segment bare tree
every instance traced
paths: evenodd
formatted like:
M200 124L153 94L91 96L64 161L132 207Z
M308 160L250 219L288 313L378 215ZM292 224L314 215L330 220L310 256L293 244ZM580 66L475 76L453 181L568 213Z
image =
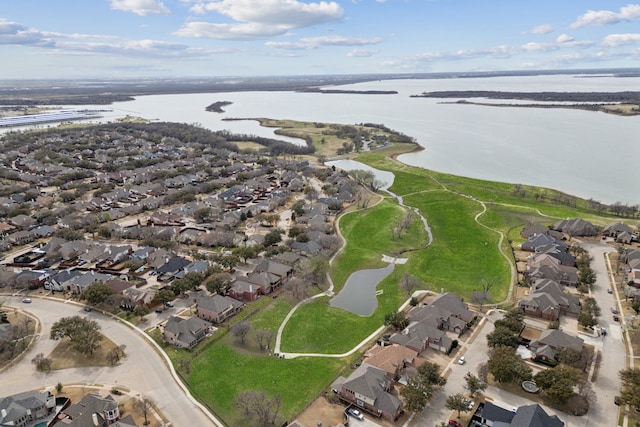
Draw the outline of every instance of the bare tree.
M143 397L143 398L135 400L133 405L135 410L142 416L143 416L145 420L143 424L145 425L149 425L148 417L151 413L155 404L153 400L147 397Z
M472 302L479 305L480 312L481 310L482 312L484 303L488 301L489 300L489 296L487 291L481 290L483 291L476 291L472 292L471 299Z
M296 301L300 301L310 296L310 288L311 284L309 282L295 276L286 283L285 288L292 296Z
M43 353L38 353L32 361L36 366L36 369L40 371L49 370L51 369L51 360L45 357Z
M272 425L274 424L280 409L281 404L281 400L278 396L271 398L263 391L256 392L251 407L253 412L258 419L258 425L263 426Z
M252 327L251 323L245 320L242 320L232 326L230 330L233 335L240 340L241 344L245 344L245 339Z
M251 415L251 411L252 403L255 397L255 391L245 390L240 393L236 398L234 404L237 407L243 410L243 413L246 419Z
M261 351L268 348L275 335L274 332L268 329L261 329L256 332L256 339L259 345Z
M420 280L412 276L407 272L405 272L400 284L401 288L407 292L407 295L411 295L412 291L420 284Z

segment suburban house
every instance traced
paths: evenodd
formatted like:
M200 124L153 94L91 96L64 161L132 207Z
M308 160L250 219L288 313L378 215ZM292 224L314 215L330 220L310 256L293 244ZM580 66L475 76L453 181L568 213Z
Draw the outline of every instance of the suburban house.
M417 352L408 348L395 344L388 346L377 345L373 347L365 353L364 363L365 363L383 370L386 372L388 377L396 381L403 375L406 367L413 365L414 361L418 354Z
M110 274L106 274L98 273L92 270L92 271L76 276L69 280L68 283L67 290L71 291L74 294L80 294L89 286L94 283L99 282L105 282L110 280L114 277Z
M528 239L533 236L543 234L548 234L550 230L548 226L539 223L535 223L525 227L524 227L520 235L524 238Z
M374 415L394 422L400 415L402 411L402 402L392 393L393 389L393 382L387 375L385 371L363 362L348 378L340 377L333 383L332 387L338 391L338 394L341 399L358 407L365 411Z
M197 298L196 303L198 317L205 320L215 323L220 323L231 317L242 310L243 304L232 298L215 294L212 296L204 296Z
M455 341L447 335L447 331L460 335L466 331L471 323L475 320L476 316L467 306L461 298L451 293L444 293L427 305L413 308L409 313L409 326L402 331L391 336L390 342L401 345L420 353L429 348L445 353L449 353L453 347Z
M603 236L611 237L615 239L622 233L626 233L632 235L634 231L632 227L621 222L616 223L605 226L602 232Z
M191 261L179 256L175 256L170 259L168 259L156 270L159 278L167 279L171 279L177 275L182 269L191 264Z
M284 264L274 261L265 259L258 264L254 269L254 273L266 272L274 274L281 278L281 283L293 275L293 267L289 265Z
M447 336L446 332L435 327L429 324L428 320L411 324L400 333L393 334L390 338L390 342L403 346L415 351L420 354L428 348L431 348L444 353L448 353L453 347L453 340Z
M577 268L572 266L564 265L561 260L547 253L534 253L529 257L526 270L524 272L524 281L530 284L540 279L551 279L563 285L577 286L579 279Z
M61 411L58 417L58 422L64 426L83 427L91 426L102 427L115 424L121 427L137 427L133 419L130 415L121 419L117 401L110 395L102 397L97 393L91 393L86 395L77 403L73 404Z
M533 354L533 360L540 360L555 361L557 355L561 350L566 348L581 352L583 348L584 340L578 337L570 335L562 331L555 329L549 329L542 331L538 340L533 340L529 345L529 349Z
M566 251L567 247L566 243L551 236L547 234L537 234L529 237L527 241L521 244L521 250L525 251L534 252L542 252L541 248L552 246L560 251Z
M249 282L244 278L234 280L231 284L227 292L229 297L239 301L250 302L257 300L260 296L265 294L264 285Z
M580 310L580 301L578 297L564 292L560 284L550 279L542 279L536 281L532 287L528 295L519 302L518 306L528 315L542 318L548 320L557 320L561 314L578 316Z
M55 396L49 392L30 391L2 398L0 398L0 426L23 427L30 425L39 420L46 418L55 408Z
M164 327L162 335L162 340L172 344L177 347L191 349L201 340L205 337L210 327L210 323L197 317L190 317L186 319L174 316L172 316L167 321Z
M540 405L536 404L518 407L516 410L508 410L486 401L476 415L481 419L476 426L481 427L562 427L566 424L556 416L549 416L546 412Z
M468 327L467 325L475 320L476 316L474 312L468 309L468 305L464 303L462 298L452 293L444 293L433 300L432 302L425 306L416 307L409 312L409 319L412 321L421 321L427 319L431 319L438 322L438 329L443 329L460 334L464 333Z
M573 219L568 219L559 221L553 224L551 227L552 230L560 231L569 236L595 236L599 234L600 229L593 224L580 218L575 218Z

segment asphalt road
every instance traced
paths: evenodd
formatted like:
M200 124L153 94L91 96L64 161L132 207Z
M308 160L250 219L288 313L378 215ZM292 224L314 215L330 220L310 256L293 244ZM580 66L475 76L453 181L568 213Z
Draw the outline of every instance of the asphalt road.
M615 294L608 294L606 290L613 286L610 281L604 255L607 252L616 252L611 246L600 242L582 244L593 258L592 267L596 274L596 282L593 287L592 295L597 300L602 312L600 324L608 330L608 336L595 338L580 336L603 353L599 373L593 386L597 399L586 416L577 417L545 407L547 413L556 415L565 422L565 427L596 427L617 425L618 408L613 401L614 396L619 394L620 384L617 372L626 366L626 354L620 324L613 321L610 309L615 303ZM451 369L446 385L435 394L423 412L417 416L414 427L431 427L449 419L451 412L445 405L447 396L457 393L466 393L464 377L468 371L476 375L478 365L486 361L488 349L486 335L493 330L493 322L503 316L498 312L494 312L482 320L481 328L474 340L464 336L459 350L445 370ZM489 387L484 393L494 399L494 403L508 409L513 407L531 404L531 401L496 387ZM466 365L458 365L457 361L460 355L465 355ZM567 321L575 323L575 318Z
M161 411L171 422L173 426L214 426L222 424L203 412L174 379L167 364L154 347L139 334L124 324L96 311L88 313L83 311L83 307L72 303L66 303L32 297L32 304L21 303L22 296L5 296L5 307L16 307L23 309L36 316L42 324L42 334L36 343L18 363L0 374L0 397L43 387L53 387L59 382L64 384L81 382L88 384L104 385L107 391L114 386L121 386L132 390L133 395L139 394L153 399ZM61 317L75 315L87 316L100 324L102 333L118 345L125 345L127 357L116 367L99 367L77 368L46 372L37 372L30 361L38 353L49 354L58 343L48 338L51 325Z

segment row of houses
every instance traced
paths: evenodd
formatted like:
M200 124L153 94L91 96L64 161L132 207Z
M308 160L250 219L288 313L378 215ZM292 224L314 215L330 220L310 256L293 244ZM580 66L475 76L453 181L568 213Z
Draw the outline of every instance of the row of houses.
M407 376L415 372L415 364L417 357L429 348L446 353L452 351L454 339L449 335L458 336L464 333L476 321L476 316L459 297L450 292L437 297L428 304L413 308L409 313L409 325L402 332L393 334L389 339L390 345L373 347L365 355L363 363L348 377L339 377L331 386L343 401L354 405L373 415L392 421L398 420L403 411L402 403L393 391L397 381L406 384Z

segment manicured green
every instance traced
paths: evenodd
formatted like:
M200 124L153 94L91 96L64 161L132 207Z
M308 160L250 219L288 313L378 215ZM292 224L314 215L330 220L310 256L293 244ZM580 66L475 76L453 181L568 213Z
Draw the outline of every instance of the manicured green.
M241 411L234 405L235 397L245 390L263 391L270 396L280 396L282 404L280 421L293 419L306 405L316 397L320 390L328 386L348 363L340 359L326 358L308 358L282 359L271 356L257 356L236 351L226 342L233 338L227 336L224 340L213 345L192 361L192 372L187 378L188 383L197 396L213 408L216 414L223 418L229 426L250 426L242 417Z

